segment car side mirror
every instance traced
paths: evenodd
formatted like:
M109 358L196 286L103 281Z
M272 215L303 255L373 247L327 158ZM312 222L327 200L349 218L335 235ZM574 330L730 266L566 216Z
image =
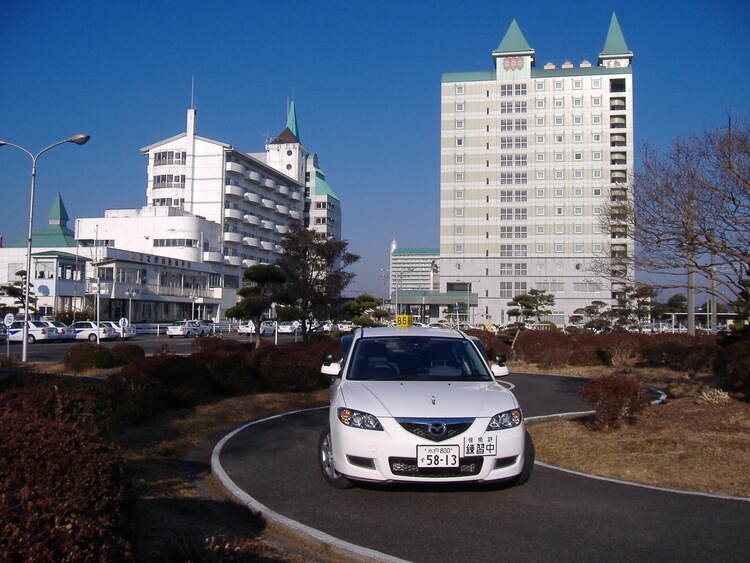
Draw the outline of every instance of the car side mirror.
M501 365L505 365L505 364L507 360L506 356L502 354L499 354L494 357L494 361L498 364Z
M342 367L340 363L333 361L334 357L331 352L327 352L323 354L323 364L321 368L321 374L333 377L340 377Z

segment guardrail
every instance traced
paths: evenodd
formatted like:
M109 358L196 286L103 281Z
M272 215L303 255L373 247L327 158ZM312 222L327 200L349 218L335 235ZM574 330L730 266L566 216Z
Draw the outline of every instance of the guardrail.
M169 322L163 323L134 323L136 334L147 334L164 335L168 326L173 323ZM214 329L216 334L236 332L238 327L238 323L233 323L225 321L214 324Z

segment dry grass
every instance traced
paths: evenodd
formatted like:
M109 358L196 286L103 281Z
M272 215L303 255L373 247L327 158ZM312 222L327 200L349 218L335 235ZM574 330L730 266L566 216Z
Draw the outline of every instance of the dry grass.
M624 369L567 367L553 370L556 374L589 377L618 373L634 377L643 385L664 390L670 398L666 404L652 406L633 424L608 432L596 432L589 429L584 420L561 420L530 425L529 430L534 438L538 460L572 470L662 487L750 498L750 473L746 470L750 463L750 404L732 399L724 403L708 403L703 398L720 385L713 376L692 377L665 369L632 367ZM537 365L511 364L511 371L544 373Z

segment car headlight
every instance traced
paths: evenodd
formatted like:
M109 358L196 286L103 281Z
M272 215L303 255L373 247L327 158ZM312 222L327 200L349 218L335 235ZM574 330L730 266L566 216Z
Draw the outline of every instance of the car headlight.
M493 416L488 425L487 431L493 431L516 427L520 425L523 419L522 414L520 409L514 409L512 410L500 413Z
M345 425L351 427L369 430L384 430L376 417L368 413L345 408L339 408L337 413L340 421Z

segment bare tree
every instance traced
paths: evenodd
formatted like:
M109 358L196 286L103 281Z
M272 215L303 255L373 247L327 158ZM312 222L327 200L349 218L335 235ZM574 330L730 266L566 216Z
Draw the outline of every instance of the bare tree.
M667 149L659 150L647 144L643 149L640 169L633 176L634 197L623 201L612 201L603 211L603 227L611 232L615 229L634 239L637 251L634 256L617 255L614 251L599 261L599 271L614 270L618 260L630 263L639 271L661 274L689 273L687 283L660 283L658 287L700 289L722 301L733 303L737 311L747 311L750 285L750 120L747 116L737 123L730 115L727 126L707 130L701 135L692 135L675 139Z

